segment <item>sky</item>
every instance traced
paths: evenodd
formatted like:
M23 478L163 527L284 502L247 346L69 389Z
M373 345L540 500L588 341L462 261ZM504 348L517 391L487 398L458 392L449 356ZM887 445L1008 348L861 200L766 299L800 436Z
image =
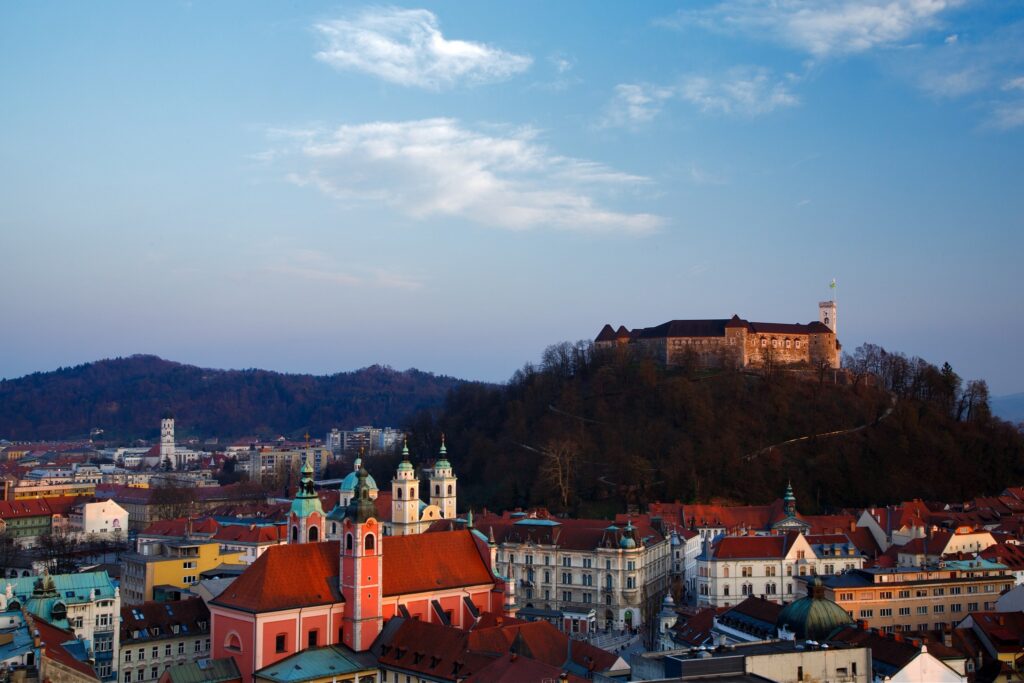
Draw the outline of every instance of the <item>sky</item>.
M501 382L553 342L593 338L605 323L645 328L671 319L740 317L755 321L810 322L837 279L838 334L847 352L867 341L954 367L963 377L986 379L994 395L1024 391L1022 257L1024 249L1024 4L1021 0L715 0L671 3L518 2L381 5L299 2L0 3L0 376L8 377L140 352L208 367L332 373L376 363Z

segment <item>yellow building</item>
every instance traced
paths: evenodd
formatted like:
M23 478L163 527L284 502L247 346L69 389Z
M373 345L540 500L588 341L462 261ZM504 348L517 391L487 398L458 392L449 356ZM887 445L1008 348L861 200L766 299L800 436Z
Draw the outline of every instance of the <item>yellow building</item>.
M96 492L96 484L92 482L77 482L71 481L56 483L33 483L22 481L17 485L10 488L9 499L13 501L32 500L46 498L54 498L70 496L94 496Z
M133 553L122 556L121 596L124 605L136 604L155 599L155 589L185 591L200 580L200 573L212 570L223 564L238 565L243 563L242 552L223 552L218 541L208 540L185 539L185 540L146 544L139 553Z

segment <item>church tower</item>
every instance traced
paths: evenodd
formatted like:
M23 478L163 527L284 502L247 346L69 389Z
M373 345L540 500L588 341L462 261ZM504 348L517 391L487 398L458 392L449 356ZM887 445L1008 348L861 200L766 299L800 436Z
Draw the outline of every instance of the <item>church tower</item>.
M166 459L176 466L175 457L175 423L173 414L168 411L163 414L161 421L159 456L161 467Z
M790 482L787 482L787 485L783 500L783 509L787 517L796 517L797 513L796 502L795 496Z
M456 478L453 474L452 466L448 460L444 436L442 435L439 458L434 465L429 484L430 489L430 504L440 508L442 519L455 519L457 515L456 510Z
M417 525L420 513L419 482L413 466L409 460L409 451L407 441L402 448L403 459L397 468L396 475L392 482L392 526L394 535L406 535L418 533Z
M301 478L297 492L290 508L288 526L288 542L292 544L298 543L317 542L324 540L324 526L325 516L320 499L316 493L312 477L313 470L307 459L304 461L301 471Z
M367 472L364 468L359 471L355 494L348 505L343 525L343 535L340 545L340 586L345 605L341 641L351 649L358 652L368 650L382 629L382 536L367 482Z

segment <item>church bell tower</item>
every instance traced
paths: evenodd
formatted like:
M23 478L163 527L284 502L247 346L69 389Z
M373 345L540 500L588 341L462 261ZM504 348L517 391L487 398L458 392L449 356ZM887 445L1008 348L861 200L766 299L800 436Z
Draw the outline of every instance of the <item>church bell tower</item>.
M342 530L340 566L340 589L345 602L342 631L342 642L351 649L357 652L368 650L380 632L383 624L382 611L382 555L383 551L381 528L375 516L375 507L370 497L366 469L361 467L353 497L347 507Z

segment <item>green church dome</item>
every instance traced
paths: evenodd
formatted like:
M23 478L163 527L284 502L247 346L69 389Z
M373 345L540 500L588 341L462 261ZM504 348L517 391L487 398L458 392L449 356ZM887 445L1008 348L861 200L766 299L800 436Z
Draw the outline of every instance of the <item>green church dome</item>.
M824 640L836 629L852 623L850 615L838 605L824 596L824 588L820 579L815 578L809 589L809 595L795 601L784 608L780 613L776 622L777 627L784 626L795 634L797 639Z

